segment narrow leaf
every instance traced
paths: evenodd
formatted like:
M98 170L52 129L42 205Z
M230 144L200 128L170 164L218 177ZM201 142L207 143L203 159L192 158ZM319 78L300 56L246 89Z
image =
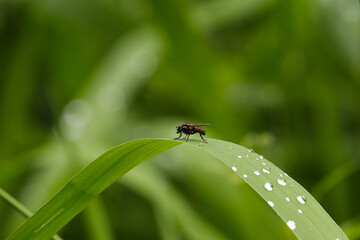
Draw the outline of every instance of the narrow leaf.
M168 149L180 144L182 142L158 139L139 139L118 146L110 150L91 163L70 180L62 189L19 228L8 239L28 239L49 239L81 211L98 195L127 172L139 164L152 157Z
M280 169L260 155L251 150L236 144L214 139L209 139L207 144L191 141L191 143L199 146L203 149L217 158L234 171L257 192L282 219L295 234L299 239L306 240L322 239L335 240L343 240L348 239L341 229L307 190ZM261 229L261 223L259 225Z
M197 140L190 140L189 143L193 144L216 157L235 172L256 191L283 220L299 239L307 240L320 239L327 239L332 240L339 239L343 240L348 239L341 229L332 219L314 198L299 184L285 173L263 157L244 147L220 140L208 139L208 145ZM158 139L141 139L123 144L108 151L81 171L65 185L65 187L18 229L9 239L48 239L52 236L89 204L89 202L128 171L144 161L166 150L182 143L181 141L177 141ZM261 222L258 227L261 228Z

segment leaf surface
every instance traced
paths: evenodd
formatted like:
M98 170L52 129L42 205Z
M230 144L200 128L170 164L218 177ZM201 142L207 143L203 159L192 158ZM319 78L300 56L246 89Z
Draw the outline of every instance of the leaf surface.
M213 155L235 172L257 192L284 221L299 239L307 240L320 239L327 239L332 240L339 239L343 240L348 239L341 229L332 219L320 205L302 186L273 164L262 156L246 148L236 144L220 140L208 139L208 145L196 140L190 140L189 143ZM161 139L140 139L122 144L108 151L87 166L76 175L48 202L19 228L9 239L49 239L89 204L98 195L128 171L150 158L184 142ZM262 224L259 223L259 230Z

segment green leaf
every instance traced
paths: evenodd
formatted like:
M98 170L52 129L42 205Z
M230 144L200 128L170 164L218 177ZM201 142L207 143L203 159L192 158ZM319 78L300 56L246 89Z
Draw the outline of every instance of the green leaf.
M260 195L264 198L275 211L294 232L299 239L311 240L316 239L349 239L319 204L305 189L273 164L261 156L241 146L220 140L208 139L208 145L196 140L188 141L213 155L233 170L242 178ZM9 239L49 239L68 222L82 210L98 195L105 189L128 171L148 159L183 142L163 139L140 139L123 144L108 151L86 167L74 177L47 203L17 230ZM259 221L259 230L262 225Z
M26 208L23 204L18 201L3 189L1 187L0 189L0 198L4 199L8 204L16 210L22 215L26 218L28 218L32 216L33 214L30 210ZM55 235L51 238L54 240L62 240L61 236Z
M103 191L127 172L139 164L152 157L174 146L181 144L182 142L159 139L140 139L122 144L108 151L83 169L76 175L51 199L8 238L11 239L42 239L49 239L67 223L81 211L96 197Z
M271 205L274 210L290 228L294 228L293 231L298 238L304 240L324 239L335 240L335 239L342 240L348 239L342 230L333 220L309 192L293 179L272 163L260 155L244 147L231 143L219 140L209 139L207 144L202 144L191 142L198 145L206 151L216 157L226 165L231 168L261 196L266 201ZM258 227L261 228L261 222Z

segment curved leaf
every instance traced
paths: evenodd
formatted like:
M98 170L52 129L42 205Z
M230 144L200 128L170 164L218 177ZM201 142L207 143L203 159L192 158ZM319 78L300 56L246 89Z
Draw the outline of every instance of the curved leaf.
M208 145L196 140L190 140L189 143L193 144L213 155L234 171L260 195L265 199L274 210L294 232L299 239L311 240L316 239L343 240L348 239L340 228L310 194L299 184L285 173L263 157L244 147L228 142L212 139L208 139ZM59 192L16 231L9 239L49 239L68 222L82 210L100 193L128 171L148 159L183 142L163 139L140 139L123 144L108 151L86 167L70 180L63 189Z
M76 175L51 199L8 238L11 239L42 239L49 239L67 223L81 211L96 197L103 191L127 172L139 164L152 157L168 149L180 144L182 142L159 139L140 139L122 144L108 151L84 168Z
M198 145L206 151L213 155L234 171L258 193L274 210L293 231L299 239L308 240L320 239L339 240L344 240L348 238L341 229L307 190L268 160L251 150L236 144L214 139L209 139L207 144L200 144L191 140L191 143Z

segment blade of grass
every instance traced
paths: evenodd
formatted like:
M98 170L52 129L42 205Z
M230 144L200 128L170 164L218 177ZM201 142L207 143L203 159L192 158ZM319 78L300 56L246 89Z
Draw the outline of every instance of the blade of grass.
M348 220L344 223L342 224L342 228L343 228L347 235L350 239L360 239L360 215L359 215L353 219Z
M116 238L111 228L112 225L110 224L108 216L103 203L100 197L95 199L90 203L90 204L84 211L84 220L86 224L85 225L87 229L87 239L92 240L104 240L102 239L111 240L115 240Z
M33 214L33 213L18 201L3 189L1 187L0 189L0 197L4 199L5 201L22 215L26 218L30 218ZM61 236L55 235L51 238L54 240L62 240Z
M181 144L182 142L159 139L139 139L118 146L110 150L91 163L76 175L51 199L11 235L8 239L50 239L52 235L58 231L68 222L87 206L91 201L105 189L127 172L139 164L152 157L174 146Z
M34 214L29 210L23 205L8 193L4 190L5 189L0 188L0 197L4 199L5 201L22 215L26 218L29 218Z
M332 190L335 186L360 170L360 165L356 163L352 162L348 162L337 168L331 172L326 176L319 182L315 186L312 191L311 190L313 196L314 196L321 202L325 195Z
M332 240L339 239L348 239L341 229L332 219L316 200L302 186L273 164L262 156L244 147L231 143L219 140L212 139L208 139L208 144L203 144L193 140L188 142L199 146L217 158L234 171L246 182L265 200L290 228L299 239L309 240L318 239L328 239Z
M161 171L148 165L149 166L143 166L136 170L136 174L130 173L122 178L122 182L136 190L146 198L152 201L156 209L158 209L160 213L167 214L168 221L174 220L177 224L181 226L185 239L207 239L226 240L228 239L224 234L220 232L212 225L195 212L193 211L191 206L187 201L168 181ZM175 236L164 238L165 239L179 239L179 232ZM166 226L172 223L168 222ZM162 228L165 226L159 226Z
M348 239L343 232L320 205L303 187L274 165L263 157L241 146L227 142L208 138L208 145L196 140L190 140L189 143L194 144L217 158L232 169L260 195L265 199L274 210L287 224L299 239L311 240L316 239ZM67 183L63 189L58 193L33 216L18 229L9 239L48 239L88 205L90 201L124 174L142 162L158 154L184 142L160 139L140 139L123 144L107 152L86 167Z

